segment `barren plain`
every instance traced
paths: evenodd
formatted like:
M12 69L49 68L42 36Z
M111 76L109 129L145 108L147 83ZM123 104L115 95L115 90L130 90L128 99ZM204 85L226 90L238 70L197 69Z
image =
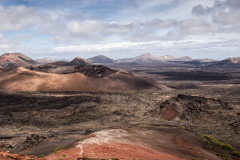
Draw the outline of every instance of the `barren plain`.
M37 156L44 154L47 159L53 158L58 159L62 155L66 155L65 159L72 159L86 156L95 158L100 157L132 159L221 159L222 155L227 155L232 159L240 159L239 157L233 155L231 150L225 150L219 145L213 143L209 137L214 137L221 142L225 142L233 146L236 151L240 152L240 68L234 67L214 67L187 65L179 64L164 63L156 65L148 65L144 64L135 66L127 65L116 65L110 64L104 65L112 68L129 72L135 75L141 76L152 79L172 89L173 90L147 91L103 92L79 92L75 91L63 92L48 92L44 91L38 92L16 92L1 90L0 97L0 148L1 150L19 154L23 153ZM109 137L113 137L110 145L106 145L105 141L91 146L84 140L90 138L97 137L102 130L106 130ZM70 150L67 155L67 149L77 145L81 142L86 145L81 146L86 148L81 155L70 157ZM128 138L129 143L123 143L126 138L111 135L113 129L118 129L127 134L132 134L131 139ZM129 150L128 154L108 154L109 149L113 153L122 153L119 151L136 146L141 147L135 150L142 150L142 156ZM51 150L63 145L65 150L61 151L53 157L50 156ZM99 135L104 137L105 132ZM101 150L97 147L102 145ZM119 152L115 152L118 147ZM77 152L81 152L80 148ZM89 152L92 148L93 152ZM99 154L96 150L100 150ZM100 153L107 153L102 155Z

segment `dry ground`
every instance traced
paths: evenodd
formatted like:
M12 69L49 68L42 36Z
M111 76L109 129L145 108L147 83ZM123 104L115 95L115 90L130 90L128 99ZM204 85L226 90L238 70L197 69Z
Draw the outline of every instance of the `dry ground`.
M181 126L188 130L192 132L204 135L209 135L216 138L222 142L226 142L234 146L237 150L240 145L240 141L239 137L240 131L240 68L217 68L168 65L170 66L110 66L110 67L127 71L153 79L173 89L172 91L116 92L109 93L103 92L94 93L86 92L15 92L7 92L2 90L0 96L0 131L1 135L32 134L41 134L45 132L58 132L81 131L89 130L94 131L100 131L104 129L133 127L137 129L143 127L150 127L149 130L155 128L177 129ZM232 109L219 108L212 113L208 113L200 111L196 118L190 117L183 119L177 118L170 120L165 120L160 116L151 113L152 110L160 107L163 102L177 96L179 94L197 96L210 98L218 100L228 104ZM7 150L14 153L24 150L27 146L22 145L26 140L26 136L9 139L1 139L0 144L10 145L14 148L1 148ZM50 141L62 142L65 136L61 136L57 135L58 139L53 137ZM201 142L198 146L201 151L209 152L203 149L204 145ZM215 156L217 152L224 152L220 150L210 152ZM84 135L78 135L79 136L71 139L76 140ZM188 139L185 136L184 140L187 144ZM161 149L152 147L152 148L158 151ZM180 144L181 138L177 140ZM226 153L231 156L230 151ZM183 156L180 154L174 156ZM50 147L49 150L54 149Z

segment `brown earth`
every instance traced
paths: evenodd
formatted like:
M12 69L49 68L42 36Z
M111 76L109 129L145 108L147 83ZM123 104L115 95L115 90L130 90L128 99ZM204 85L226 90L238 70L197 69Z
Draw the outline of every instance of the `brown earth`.
M0 88L4 90L11 91L72 91L95 92L100 92L127 91L131 91L136 90L141 91L145 90L148 91L171 90L171 89L159 83L144 77L135 76L123 71L119 71L106 77L102 78L96 78L88 77L81 73L63 74L46 73L33 71L23 68L19 67L14 69L4 70L0 73Z

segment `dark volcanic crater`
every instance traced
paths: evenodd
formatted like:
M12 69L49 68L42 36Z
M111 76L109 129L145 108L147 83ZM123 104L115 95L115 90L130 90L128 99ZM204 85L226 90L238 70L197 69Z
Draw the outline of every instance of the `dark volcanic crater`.
M80 65L76 67L74 67L74 68L76 72L82 73L86 76L90 77L99 78L107 77L112 74L118 72L118 70L113 69L100 65Z

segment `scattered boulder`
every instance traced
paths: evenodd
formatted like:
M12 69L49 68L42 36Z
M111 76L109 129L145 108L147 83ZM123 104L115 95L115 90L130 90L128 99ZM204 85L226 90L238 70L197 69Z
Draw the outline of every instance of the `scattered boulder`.
M57 136L53 135L46 135L48 136L43 135L31 134L32 135L28 136L26 140L23 144L27 146L25 147L31 148L35 147L46 141L47 141L52 138Z
M187 119L188 116L197 118L198 116L201 112L209 114L212 114L221 109L233 109L233 107L227 103L222 102L221 100L217 100L212 98L207 98L198 96L194 96L186 95L179 94L178 96L165 101L166 102L161 103L159 107L155 109L150 111L153 115L158 115L162 118L166 120L172 120L178 117L181 119Z
M13 146L11 144L1 143L0 144L0 148L5 149L13 149Z

